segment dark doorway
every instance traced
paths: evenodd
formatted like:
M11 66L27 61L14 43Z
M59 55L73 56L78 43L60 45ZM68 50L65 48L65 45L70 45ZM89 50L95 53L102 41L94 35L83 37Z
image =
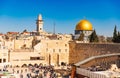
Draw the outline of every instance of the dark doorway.
M57 65L59 65L59 54L57 54Z
M49 65L51 65L51 55L49 53Z

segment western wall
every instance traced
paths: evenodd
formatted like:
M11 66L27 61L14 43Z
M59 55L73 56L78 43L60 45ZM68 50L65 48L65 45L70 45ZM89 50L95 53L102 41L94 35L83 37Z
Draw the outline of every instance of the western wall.
M70 47L69 52L69 62L70 64L75 63L76 63L83 60L88 58L92 56L95 56L109 54L120 53L120 44L110 43L81 43L73 41L72 40L69 44L69 49Z

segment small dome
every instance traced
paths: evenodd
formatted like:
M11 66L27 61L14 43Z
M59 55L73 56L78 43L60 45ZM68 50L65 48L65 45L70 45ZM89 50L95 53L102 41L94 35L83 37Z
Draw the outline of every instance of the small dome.
M93 30L92 25L88 20L82 20L76 25L76 29L74 30L85 30L92 31Z

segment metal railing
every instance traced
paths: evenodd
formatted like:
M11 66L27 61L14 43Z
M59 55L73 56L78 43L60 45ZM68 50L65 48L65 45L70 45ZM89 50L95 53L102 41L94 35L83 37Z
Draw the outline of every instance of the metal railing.
M81 68L77 68L76 73L81 75L86 76L90 78L107 78L105 75L92 72L92 71Z

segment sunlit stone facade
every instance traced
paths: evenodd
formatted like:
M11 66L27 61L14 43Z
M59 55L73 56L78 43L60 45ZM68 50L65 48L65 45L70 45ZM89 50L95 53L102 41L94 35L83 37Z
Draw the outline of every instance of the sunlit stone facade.
M1 42L0 43L0 66L2 66L8 64L8 59L9 61L8 55L9 57L8 52L8 51L6 47L2 45L4 44Z
M29 32L25 31L21 33L9 32L8 38L9 37L11 37L7 39L4 43L5 47L6 45L9 51L9 56L8 60L10 61L11 65L18 65L20 66L24 64L33 64L37 63L38 64L42 63L48 65L61 65L63 63L69 64L69 41L72 40L72 36L68 34L57 34L49 33L45 32L43 28L43 24L42 15L39 15L36 23L37 25L36 31L33 32ZM15 35L12 39L13 33Z

